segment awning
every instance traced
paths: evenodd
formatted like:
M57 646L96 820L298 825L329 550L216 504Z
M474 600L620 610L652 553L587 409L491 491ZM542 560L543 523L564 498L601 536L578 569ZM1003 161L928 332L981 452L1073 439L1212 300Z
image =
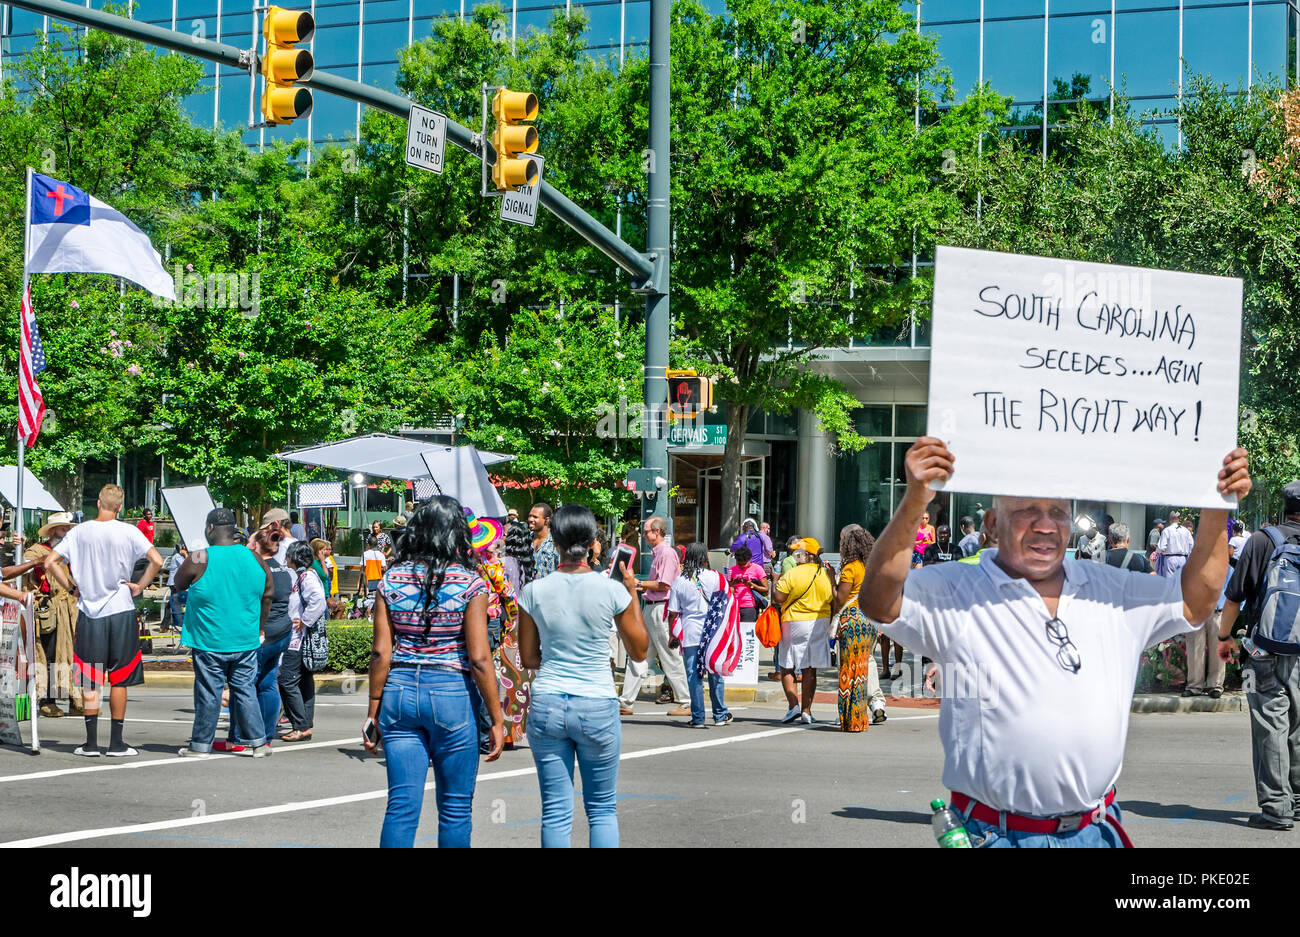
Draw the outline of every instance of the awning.
M49 511L64 511L63 507L44 487L28 468L23 467L23 509ZM16 466L0 466L0 494L9 505L16 506L18 473Z
M421 456L425 452L439 452L454 448L418 440L378 433L279 453L275 458L308 465L332 468L351 473L359 472L382 478L410 480L430 477L430 472ZM512 460L513 456L481 451L478 455L484 466Z

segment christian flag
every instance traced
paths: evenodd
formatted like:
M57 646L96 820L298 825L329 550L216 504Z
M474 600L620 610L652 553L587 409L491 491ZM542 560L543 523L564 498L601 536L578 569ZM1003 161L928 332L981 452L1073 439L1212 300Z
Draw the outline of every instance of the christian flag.
M158 296L175 300L174 282L164 269L161 258L143 231L124 215L75 186L32 171L25 268L25 273L101 273L119 276L143 287Z

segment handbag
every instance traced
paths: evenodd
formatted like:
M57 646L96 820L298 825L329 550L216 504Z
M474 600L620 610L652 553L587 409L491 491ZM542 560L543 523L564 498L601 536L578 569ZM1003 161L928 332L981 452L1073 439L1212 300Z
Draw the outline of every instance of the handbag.
M312 624L304 624L304 633L300 649L303 670L314 673L325 669L329 660L329 642L326 623L327 617L323 616ZM294 587L295 591L299 590L305 573L300 572L298 580Z

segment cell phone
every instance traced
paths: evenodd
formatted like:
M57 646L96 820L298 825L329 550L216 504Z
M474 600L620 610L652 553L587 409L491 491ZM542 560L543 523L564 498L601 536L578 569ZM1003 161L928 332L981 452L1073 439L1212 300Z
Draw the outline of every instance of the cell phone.
M626 544L619 544L610 567L609 576L621 580L625 574L624 570L634 559L636 555L636 549Z
M368 742L372 744L377 744L379 740L379 733L377 725L374 719L367 719L363 729L363 738Z

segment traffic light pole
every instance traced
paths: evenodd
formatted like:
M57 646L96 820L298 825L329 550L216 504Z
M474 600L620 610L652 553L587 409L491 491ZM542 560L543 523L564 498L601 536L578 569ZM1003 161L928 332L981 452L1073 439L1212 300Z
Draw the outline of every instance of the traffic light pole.
M650 421L653 432L643 430L642 459L645 476L670 479L666 432L667 374L670 321L669 299L670 199L670 54L671 0L650 0L649 183L647 218L647 256L653 258L660 273L654 293L647 295L644 370L644 402L654 416ZM642 525L651 516L662 517L672 532L668 488L657 489L656 497L641 499Z
M256 50L246 50L135 20L128 19L63 0L10 0L8 5L123 36L162 48L247 71L258 64ZM543 179L540 195L541 205L594 246L633 278L633 287L652 296L657 292L666 292L666 264L658 264L648 255L637 251ZM302 84L312 89L340 96L406 119L413 102L394 93L318 70ZM446 124L447 140L480 160L484 152L472 131L449 118ZM658 176L663 175L664 255L667 243L667 131L665 122L663 158L666 172L650 175L652 200ZM667 302L664 298L665 348L665 363ZM651 148L655 146L652 116ZM652 233L650 245L660 243ZM656 217L652 202L649 218ZM668 40L664 39L665 63ZM663 92L667 101L666 76ZM662 389L662 368L659 373Z

